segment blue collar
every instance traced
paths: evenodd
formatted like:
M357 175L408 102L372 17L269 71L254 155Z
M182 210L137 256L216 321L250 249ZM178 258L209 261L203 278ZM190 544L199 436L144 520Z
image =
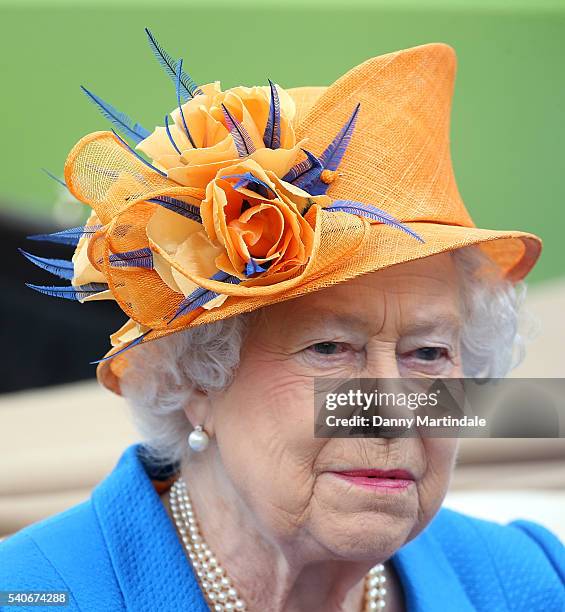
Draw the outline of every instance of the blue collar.
M150 479L166 477L174 466L158 471L148 462L142 443L135 443L126 448L112 472L93 490L92 498L114 569L128 609L137 610L162 610L185 609L194 612L208 612L208 608L172 523ZM441 510L428 527L412 541L397 551L391 559L398 573L406 598L407 612L428 612L451 609L461 612L471 612L475 610L468 599L457 575L450 564L440 544L433 535L433 525L441 514Z
M112 472L92 492L93 505L98 516L109 553L128 610L188 610L196 612L208 612L208 608L172 523L146 471L142 460L144 447L138 443L126 448Z

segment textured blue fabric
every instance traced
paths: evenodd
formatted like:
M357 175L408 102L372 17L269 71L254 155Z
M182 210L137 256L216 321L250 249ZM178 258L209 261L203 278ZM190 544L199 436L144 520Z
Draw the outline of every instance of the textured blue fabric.
M69 612L149 611L154 612L180 611L205 612L207 607L173 526L151 482L151 478L162 477L148 461L141 444L133 444L124 451L113 471L96 487L88 500L54 516L27 527L0 544L0 590L65 590L71 593L68 607L3 607L5 611L25 610L34 611L64 609ZM565 547L553 533L534 521L520 520L502 525L442 508L423 532L391 557L405 591L408 612L456 611L565 612Z

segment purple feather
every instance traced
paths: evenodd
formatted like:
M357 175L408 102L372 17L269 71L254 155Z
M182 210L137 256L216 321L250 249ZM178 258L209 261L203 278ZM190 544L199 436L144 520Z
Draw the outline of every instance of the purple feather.
M153 269L153 259L151 249L147 247L140 249L119 253L110 254L109 259L110 263L115 267L140 267L149 269Z
M72 280L74 273L74 266L72 261L61 259L54 259L39 257L27 252L20 248L18 248L21 254L25 256L30 261L39 267L54 275L66 280Z
M177 66L177 83L176 87L177 103L178 107L181 117L185 132L193 148L197 148L192 137L187 125L182 107L181 90L181 84L182 66L183 60L179 59Z
M240 157L244 157L251 154L256 150L249 134L245 128L230 112L222 102L223 111L226 124L232 136Z
M334 139L321 155L320 160L324 169L335 171L339 165L348 146L354 129L360 107L360 103L358 103L351 116ZM312 195L320 195L325 194L329 186L329 184L323 182L318 174L310 183L299 185L305 189Z
M321 161L313 154L304 149L303 150L307 156L307 160L305 160L296 166L296 176L289 182L302 189L306 190L308 186L320 176L323 169ZM299 165L303 163L303 167ZM294 170L292 168L290 172Z
M281 124L280 119L280 103L277 90L275 84L269 79L271 95L269 115L263 137L264 144L267 148L278 149L280 146Z
M102 225L97 225L81 226L63 230L58 232L47 234L40 234L27 236L28 239L62 244L66 244L72 246L76 246L83 235L87 236L87 238L91 237L94 233L102 228Z
M148 330L140 336L121 349L109 356L89 363L92 365L97 364L104 361L111 359L119 354L124 352L142 342L143 338L152 330Z
M75 286L41 286L25 283L26 286L39 292L54 297L63 298L73 300L79 300L87 297L91 295L99 293L108 289L108 285L104 283L90 283L74 287Z
M215 298L219 296L219 294L213 291L208 290L192 300L190 303L185 304L184 312L189 312L199 307Z
M112 129L111 130L114 134L119 140L134 156L151 169L159 174L166 178L167 174L158 169L145 159L139 154L125 141L119 136L116 131Z
M208 290L203 287L198 287L182 301L173 317L168 321L167 326L178 317L191 311L199 307L221 294ZM219 271L211 277L211 280L216 280L232 284L238 284L242 281L238 277L231 275L223 271Z
M237 190L243 185L247 185L250 183L261 189L256 190L259 196L268 199L268 193L271 192L276 198L277 196L276 192L266 183L249 172L247 172L242 174L225 175L219 178L225 179L232 178L237 178L241 179L232 187Z
M68 189L68 187L64 181L56 176L45 168L41 168L47 175L48 176L67 189Z
M165 127L167 135L173 147L179 155L182 155L181 151L176 144L171 134L169 126L168 116L166 114L165 116Z
M185 217L193 220L197 222L202 223L200 212L198 207L180 200L167 196L161 196L156 198L152 198L147 201L158 204Z
M398 228L412 236L421 242L425 242L422 237L388 213L376 207L358 202L349 200L336 200L330 205L322 209L331 212L344 212L368 218Z
M81 89L98 108L105 117L123 133L137 144L142 140L149 136L150 132L138 123L131 120L125 113L121 112L81 85Z
M219 269L210 279L215 280L222 282L240 282L240 280ZM188 302L201 295L209 290L203 287L198 287L184 299ZM236 279L236 281L231 281L228 279Z
M349 119L332 142L321 155L320 159L325 169L335 171L340 163L350 141L353 132L360 107L360 103L359 102Z
M256 262L254 258L251 258L249 262L246 263L245 271L245 275L247 276L251 276L253 274L266 271L268 269L261 266L261 265Z
M177 63L157 41L149 29L145 28L150 46L155 56L160 64L171 78L176 82L177 76ZM196 84L192 78L187 74L181 71L182 94L189 99L196 95L205 93Z
M322 169L322 165L319 159L312 153L305 149L300 149L306 154L307 158L296 164L282 177L282 180L287 182L292 183L306 172L316 166Z

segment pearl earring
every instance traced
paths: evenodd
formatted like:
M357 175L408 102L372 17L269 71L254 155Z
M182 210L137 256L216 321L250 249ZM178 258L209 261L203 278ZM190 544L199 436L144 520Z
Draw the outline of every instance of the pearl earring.
M201 425L197 425L191 432L188 437L188 444L191 449L196 452L202 452L208 447L210 438Z

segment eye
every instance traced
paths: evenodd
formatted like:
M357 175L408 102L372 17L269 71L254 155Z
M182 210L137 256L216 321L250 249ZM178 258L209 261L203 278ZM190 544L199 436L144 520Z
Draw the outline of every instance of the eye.
M446 348L440 347L421 347L413 352L412 355L417 359L424 361L436 361L440 359L448 357L448 352Z
M330 355L339 354L337 353L343 352L344 348L342 344L337 342L326 341L314 344L309 347L312 351L319 354Z

